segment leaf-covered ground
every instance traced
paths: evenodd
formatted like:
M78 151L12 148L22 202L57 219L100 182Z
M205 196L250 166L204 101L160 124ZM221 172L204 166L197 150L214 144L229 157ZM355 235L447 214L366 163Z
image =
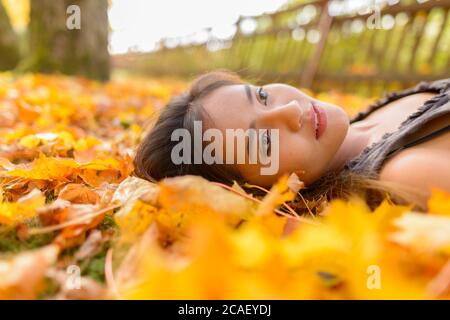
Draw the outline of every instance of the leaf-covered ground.
M69 299L134 298L163 299L170 298L209 299L248 298L293 299L450 298L450 195L438 190L429 198L429 214L413 213L410 207L392 205L387 199L372 213L359 198L348 202L334 201L317 217L299 217L282 203L293 199L292 181L285 177L263 197L255 198L236 185L229 189L194 176L168 179L156 185L133 176L132 157L144 130L150 126L157 113L171 96L184 90L186 84L165 80L127 80L100 84L82 79L57 76L0 74L0 299ZM367 105L368 99L328 92L319 97L346 107L352 113Z

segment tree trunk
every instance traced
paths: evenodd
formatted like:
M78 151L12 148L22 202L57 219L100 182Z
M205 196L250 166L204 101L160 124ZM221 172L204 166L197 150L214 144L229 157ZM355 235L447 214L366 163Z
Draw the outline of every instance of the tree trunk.
M92 79L105 80L109 79L110 65L110 59L108 51L108 36L109 26L107 12L109 0L31 0L30 7L29 46L28 55L20 67L20 71L41 72L46 73L59 72L71 75L81 75ZM66 21L72 16L72 12L67 13L67 8L72 5L80 6L81 29L69 29L66 25Z
M0 0L0 70L6 70L11 69L15 67L19 60L18 40L17 36L11 26L9 18Z

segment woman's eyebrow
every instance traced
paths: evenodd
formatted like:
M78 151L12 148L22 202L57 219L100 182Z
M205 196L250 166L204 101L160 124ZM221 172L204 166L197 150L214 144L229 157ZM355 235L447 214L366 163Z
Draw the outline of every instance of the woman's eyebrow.
M250 86L246 84L245 86L244 86L247 97L251 105L252 103L253 105L253 96Z

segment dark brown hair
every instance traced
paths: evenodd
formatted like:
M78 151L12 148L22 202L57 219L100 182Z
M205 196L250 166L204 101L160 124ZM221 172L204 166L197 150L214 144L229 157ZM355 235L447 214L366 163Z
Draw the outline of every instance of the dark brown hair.
M171 152L178 141L171 141L171 135L174 130L182 128L188 130L192 140L194 136L194 121L212 122L205 111L202 106L202 99L220 87L243 83L239 76L231 72L223 70L219 70L204 74L194 80L188 92L172 99L163 110L156 123L152 129L142 141L139 147L134 161L136 174L140 177L152 181L157 181L167 177L186 175L199 175L209 180L227 183L234 180L240 182L242 178L228 166L213 164L209 165L202 162L201 164L195 164L193 158L195 151L191 153L192 161L188 164L175 165L171 160ZM194 146L193 139L190 144Z
M152 181L157 181L167 177L186 175L198 175L210 180L230 184L235 181L241 184L245 182L240 175L225 164L195 164L192 158L190 164L175 165L171 160L171 152L178 141L171 141L172 132L177 129L183 128L189 131L193 140L194 122L208 120L208 115L202 107L202 99L220 87L243 83L237 74L222 70L204 74L197 78L185 94L173 98L163 110L155 125L142 141L139 147L134 161L136 174L140 177ZM291 204L299 213L310 212L317 213L324 203L336 198L349 199L352 195L357 195L365 199L371 208L376 207L387 195L395 203L410 203L415 204L417 210L426 210L426 194L418 190L392 182L381 181L370 175L357 174L348 170L341 170L336 172L329 172L300 192L302 194ZM190 146L195 146L192 140ZM191 156L193 158L194 151Z

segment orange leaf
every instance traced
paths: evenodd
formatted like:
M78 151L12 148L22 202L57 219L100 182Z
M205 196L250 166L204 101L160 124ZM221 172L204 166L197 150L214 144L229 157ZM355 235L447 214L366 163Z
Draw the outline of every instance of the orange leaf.
M87 187L81 184L68 184L59 192L59 198L69 201L73 203L82 204L86 203L87 204L96 204L100 199L99 195L94 191Z

